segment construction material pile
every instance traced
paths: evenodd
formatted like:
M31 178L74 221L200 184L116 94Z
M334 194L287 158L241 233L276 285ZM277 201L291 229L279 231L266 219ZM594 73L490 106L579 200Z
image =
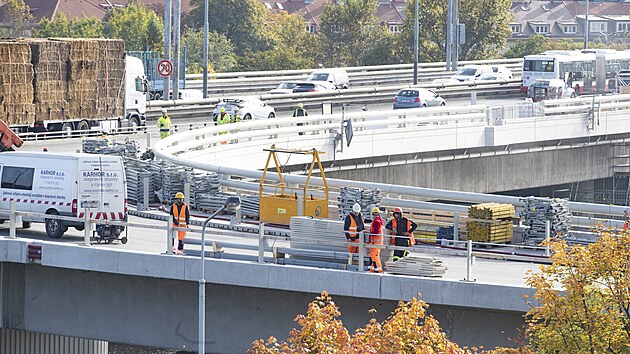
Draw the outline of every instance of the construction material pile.
M437 230L437 239L438 241L442 239L451 240L455 239L454 238L454 226L451 226L447 227L438 227Z
M112 142L106 138L100 138L96 139L84 139L82 142L82 150L84 153L114 155L135 159L138 154L139 147L137 142L126 139L124 143Z
M434 257L430 257L415 253L411 253L397 261L389 261L385 262L385 270L389 273L414 276L435 277L442 277L445 273L447 269L440 258Z
M196 209L211 213L224 206L227 197L236 195L235 193L213 192L208 193L196 193ZM260 200L258 195L240 195L241 201L241 216L254 219L258 219L259 217Z
M378 207L382 198L380 189L366 189L346 187L341 187L338 199L339 204L338 204L340 220L344 220L347 215L352 211L352 206L356 203L360 203L364 217L369 218L371 214L371 208L376 206Z
M499 243L511 243L513 234L513 227L512 220L515 210L514 206L510 204L488 203L473 205L469 207L468 214L468 218L466 222L467 231L469 240L476 242Z
M5 40L0 42L0 117L8 124L24 124L31 123L35 117L35 106L33 102L34 96L33 83L34 73L33 66L31 62L31 50L28 44L22 43L15 41Z
M28 38L0 41L0 114L10 125L19 124L31 124L35 120L51 120L90 119L122 116L123 110L125 63L124 44L123 40L54 38L50 39Z
M550 237L562 237L566 235L570 229L572 215L569 209L567 200L563 199L557 199L533 197L522 198L525 204L520 214L522 218L523 224L526 228L523 233L523 240L526 244L535 245L539 244L546 238L546 221L550 221Z
M147 208L149 206L140 206L144 202L145 190L145 182L148 182L148 199L149 203L155 202L158 198L155 194L155 188L154 183L155 179L153 175L149 170L149 162L135 159L125 159L124 162L127 184L127 198L138 205L139 209Z
M337 257L340 262L347 262L348 258L347 250L347 246L343 244L346 241L343 229L344 222L340 221L314 218L302 216L292 217L290 225L291 233L291 248L298 248L315 250L330 251L331 255L322 254L321 257L329 260L335 258L334 252L338 253ZM367 256L370 251L366 251Z

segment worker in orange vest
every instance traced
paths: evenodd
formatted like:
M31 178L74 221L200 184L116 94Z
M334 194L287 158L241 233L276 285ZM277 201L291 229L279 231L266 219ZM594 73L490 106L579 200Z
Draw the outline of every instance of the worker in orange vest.
M365 229L364 225L364 221L363 217L361 213L361 206L357 203L355 203L352 208L352 212L347 215L344 224L344 230L346 238L349 242L359 243L359 233ZM353 254L358 252L358 246L348 246L349 257L348 264L352 266Z
M190 215L188 205L184 203L184 193L178 192L175 196L176 202L172 205L170 213L173 218L173 226L178 227L186 228L188 226L190 219ZM186 231L178 230L178 246L176 252L178 254L183 254L184 245L183 241L186 236Z
M380 211L378 207L374 207L371 212L372 214L372 222L370 228L369 243L373 245L383 245L383 230L384 222L380 215ZM379 248L370 248L370 254L371 262L370 266L368 270L371 272L383 273L382 263L380 257L381 249Z
M396 246L407 247L412 247L415 243L415 239L413 233L417 227L417 224L403 216L402 209L398 207L394 209L393 219L389 221L385 227L392 234L391 243ZM395 250L393 260L396 261L409 254L409 250Z

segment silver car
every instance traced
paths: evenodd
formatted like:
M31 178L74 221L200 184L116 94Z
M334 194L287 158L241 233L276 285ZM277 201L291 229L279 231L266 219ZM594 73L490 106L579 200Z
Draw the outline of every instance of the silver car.
M403 89L398 92L394 99L393 105L393 109L416 108L434 106L445 106L446 102L443 98L433 91L422 88L410 88L408 89Z
M225 110L228 114L233 115L235 106L239 108L239 113L243 120L260 119L275 118L275 111L273 107L267 105L266 103L255 97L238 97L236 98L223 98L219 104L218 103L213 112L213 119L215 123L221 108L225 108Z

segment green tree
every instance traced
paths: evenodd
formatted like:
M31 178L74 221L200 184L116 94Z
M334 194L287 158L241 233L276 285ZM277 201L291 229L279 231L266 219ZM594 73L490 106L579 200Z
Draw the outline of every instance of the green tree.
M545 51L549 44L549 39L542 35L535 35L525 40L520 40L513 43L505 54L504 54L506 58L522 58L527 55L541 53Z
M386 29L375 16L378 5L377 0L347 0L342 4L336 5L332 3L326 3L321 17L320 28L322 62L328 66L352 66L361 65L363 57L368 51L375 39L381 37Z
M534 297L538 302L528 313L527 320L528 324L527 333L532 349L542 353L627 353L630 346L630 243L628 243L629 231L609 230L599 230L600 237L597 242L588 246L575 245L569 246L563 241L552 242L550 246L553 252L551 266L542 266L540 272L531 273L526 282L536 290Z
M34 19L30 12L29 6L25 4L24 0L8 0L4 5L0 7L0 31L3 36L16 37L25 36L29 36L32 27Z
M267 11L263 4L257 0L209 0L209 27L210 31L225 35L235 46L236 54L241 55L248 51L256 52L270 49L271 44L267 38L266 22L265 21ZM203 28L204 20L204 4L206 0L191 0L190 4L191 9L187 18L187 26L191 28Z
M144 5L135 1L131 1L128 5L122 8L116 8L107 13L104 19L105 26L103 31L108 38L116 38L125 40L126 50L132 51L147 50L162 50L161 44L163 41L163 23L161 18L154 12Z
M459 22L465 24L465 43L460 46L460 53L459 60L465 60L488 59L497 57L510 35L509 22L513 19L510 10L511 4L510 0L459 0ZM419 0L419 62L430 62L443 61L445 57L447 3L443 0ZM408 0L402 34L400 35L401 45L406 51L406 58L411 61L413 53L413 32L415 15L414 10L415 4L414 0Z
M249 51L238 58L238 66L239 70L247 71L266 70L278 70L311 68L315 66L314 58L317 52L316 36L306 32L303 18L298 15L290 15L285 11L280 11L276 12L268 12L267 17L267 37L273 46L271 49L263 51Z
M224 35L214 32L210 32L208 39L208 61L213 71L223 72L230 71L236 64L236 59L234 51L234 47L230 41ZM201 73L203 69L203 47L204 35L202 30L195 30L190 28L184 31L183 42L187 49L187 61L188 73Z
M41 38L58 37L83 38L99 38L103 37L103 22L95 17L86 17L76 18L72 21L68 21L64 14L58 14L52 22L46 18L43 18L38 24L32 36Z

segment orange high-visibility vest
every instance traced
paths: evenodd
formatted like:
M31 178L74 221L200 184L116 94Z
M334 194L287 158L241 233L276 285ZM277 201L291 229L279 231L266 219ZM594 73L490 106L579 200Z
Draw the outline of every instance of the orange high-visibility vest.
M397 231L397 222L396 218L392 218L392 235L396 235ZM409 235L409 246L413 246L415 243L415 238L411 232ZM407 219L407 226L406 230L410 230L411 228L411 221ZM394 244L395 242L395 238L391 238L391 243Z
M349 215L350 219L350 225L348 229L349 237L352 238L358 237L358 231L357 233L358 228L355 220L353 216L351 215Z
M186 222L186 211L187 205L183 204L181 209L178 212L178 204L174 203L172 207L173 207L173 209L174 219L178 221L179 225L174 224L172 225L177 226L185 228L187 227ZM183 240L186 236L186 231L180 230L178 230L178 240Z

